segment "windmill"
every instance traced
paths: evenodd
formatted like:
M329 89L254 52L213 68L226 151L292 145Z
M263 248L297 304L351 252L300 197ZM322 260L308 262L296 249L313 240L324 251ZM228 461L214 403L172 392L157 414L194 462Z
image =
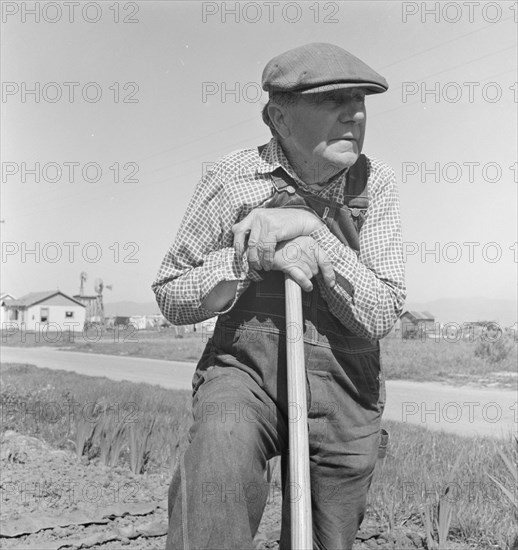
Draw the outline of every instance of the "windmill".
M105 320L104 315L103 292L104 288L111 290L113 285L105 285L102 279L98 277L94 282L94 289L97 295L96 304L95 318L97 322L104 326Z
M84 296L84 283L86 282L87 278L87 273L84 271L83 270L80 274L80 289L79 294L80 296Z

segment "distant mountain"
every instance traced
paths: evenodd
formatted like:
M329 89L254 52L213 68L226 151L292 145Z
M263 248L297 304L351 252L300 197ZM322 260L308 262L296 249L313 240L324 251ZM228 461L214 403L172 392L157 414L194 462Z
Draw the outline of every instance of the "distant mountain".
M104 304L105 314L107 316L127 316L148 315L159 314L160 311L156 302L139 303L130 301L119 301L121 302L107 303Z
M490 299L477 297L478 298L443 298L427 302L408 302L405 306L404 310L428 311L434 315L437 321L442 323L451 322L462 323L468 321L480 321L493 320L504 326L510 326L518 321L518 303L513 300ZM113 303L105 303L105 315L110 316L117 315L121 316L142 315L150 315L160 313L158 306L155 302L140 303L128 301L122 301Z
M444 323L451 322L463 323L469 321L496 321L502 326L510 326L518 321L518 303L514 300L506 300L475 297L473 298L443 298L432 301L419 303L415 302L408 302L405 306L404 311L410 310L427 311L433 314L438 322Z

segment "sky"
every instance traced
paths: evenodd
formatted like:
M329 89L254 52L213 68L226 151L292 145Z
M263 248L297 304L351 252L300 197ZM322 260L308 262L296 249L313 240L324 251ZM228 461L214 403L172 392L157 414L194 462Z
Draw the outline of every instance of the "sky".
M308 42L332 42L363 59L389 81L389 92L367 97L367 130L363 153L386 162L395 169L399 187L409 303L445 298L482 297L517 300L517 100L517 2L228 2L168 1L104 2L2 2L1 49L2 98L0 148L2 168L1 211L2 268L1 291L19 297L30 292L57 288L69 294L78 293L81 271L87 272L86 291L92 293L94 280L99 277L113 289L105 291L105 302L155 300L150 288L165 253L173 241L194 188L211 163L234 150L265 144L271 137L259 114L268 97L259 87L263 67L275 55Z

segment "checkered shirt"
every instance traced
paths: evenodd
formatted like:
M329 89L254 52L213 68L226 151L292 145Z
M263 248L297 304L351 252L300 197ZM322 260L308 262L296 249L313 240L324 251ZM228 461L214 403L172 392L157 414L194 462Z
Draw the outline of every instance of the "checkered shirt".
M234 250L232 226L272 196L274 189L270 174L280 166L304 189L344 205L345 173L340 173L318 192L303 183L293 170L276 138L272 138L260 155L257 148L236 151L222 158L198 184L183 219L175 240L164 258L152 287L161 310L165 317L174 324L193 324L229 311L252 282L261 280L260 275L248 266L246 253L239 254ZM390 331L401 313L406 295L399 210L399 201L394 171L382 162L368 158L368 178L367 189L369 205L359 236L360 250L359 255L342 243L323 225L311 235L328 255L332 262L335 272L349 281L353 289L352 297L338 282L331 290L324 284L320 272L316 277L319 290L330 310L345 326L358 335L372 339L380 339ZM213 312L203 308L201 303L220 281L237 281L236 297L225 311Z

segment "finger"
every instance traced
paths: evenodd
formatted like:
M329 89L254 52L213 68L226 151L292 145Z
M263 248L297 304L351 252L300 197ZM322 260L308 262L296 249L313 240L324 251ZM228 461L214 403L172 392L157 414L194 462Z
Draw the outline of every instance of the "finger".
M336 283L336 276L334 271L333 266L331 261L326 253L322 251L318 259L318 263L324 282L329 288L333 288Z
M249 265L254 269L258 271L263 269L261 263L261 259L260 252L261 244L259 236L260 236L260 222L257 218L257 216L253 216L255 217L250 222L250 230L248 238L247 246L247 250Z
M242 221L232 226L232 230L234 234L234 247L237 254L242 254L245 250L246 244L246 240L250 232L252 221L252 213L251 213L242 220Z
M252 226L251 237L254 237L257 242L257 249L258 259L261 266L261 269L270 270L272 265L274 249L272 252L271 247L272 243L276 243L275 238L271 238L268 228L267 219L263 216L264 212L260 212L256 217Z
M263 269L267 271L271 270L273 266L274 257L276 250L277 242L260 242L258 248L258 254L259 260Z
M253 270L260 271L262 268L260 261L259 262L258 250L256 241L249 237L247 248L247 257L249 265Z
M314 275L311 263L306 263L302 262L297 265L298 268L302 270L306 278L310 281L313 279ZM318 272L318 268L317 268L316 264L314 264L317 269L317 273Z
M248 243L249 231L244 232L239 232L234 238L234 243L233 245L237 255L240 257L247 249Z
M315 259L311 258L306 261L308 268L311 272L311 276L313 277L319 273L320 269L319 265Z
M313 285L311 281L313 277L311 270L309 266L303 262L299 262L294 264L292 268L296 275L296 276L300 281L300 285L305 291L309 292L313 289Z
M310 292L314 289L310 279L304 271L299 267L297 266L287 267L286 271L295 282L306 292Z

